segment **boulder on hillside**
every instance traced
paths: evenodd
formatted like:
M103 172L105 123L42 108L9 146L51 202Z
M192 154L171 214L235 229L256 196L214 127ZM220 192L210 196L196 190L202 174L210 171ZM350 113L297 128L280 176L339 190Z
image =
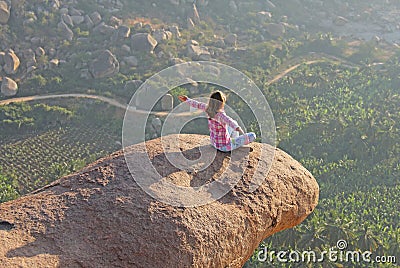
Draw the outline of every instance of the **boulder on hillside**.
M0 24L7 24L10 17L10 8L7 3L6 1L0 1Z
M92 13L89 15L89 19L90 18L92 23L95 25L99 24L102 20L102 18L99 12L96 11Z
M61 36L61 38L65 40L72 41L73 37L74 37L74 33L73 32L64 21L60 21L58 24L58 31L60 32Z
M150 34L146 33L138 33L136 34L131 36L131 41L132 49L135 51L153 52L158 43Z
M123 39L129 38L130 34L131 34L131 30L129 26L123 25L122 25L118 27L118 31L117 32L118 38Z
M195 25L199 24L201 20L200 21L200 17L197 9L196 4L193 3L192 7L189 13L189 17L193 22Z
M224 39L224 43L230 46L232 46L236 47L238 38L237 34L233 34L231 33L227 35Z
M108 50L104 50L99 52L96 58L90 63L89 70L93 77L95 78L99 78L110 77L114 75L119 72L119 63L115 56Z
M211 181L219 181L223 172L239 163L244 163L244 173L230 169L240 180L227 194L218 200L201 206L179 207L168 205L151 197L136 183L127 167L123 151L119 151L88 166L77 173L64 177L33 193L0 205L0 262L5 267L234 267L241 267L251 256L262 240L275 233L299 224L313 211L317 204L319 193L318 184L307 170L286 153L266 144L252 143L249 148L240 148L233 154L218 152L209 145L209 137L201 135L171 135L162 138L168 144L180 144L163 149L160 138L126 148L126 158L136 161L139 166L148 157L165 181L191 189ZM181 153L184 155L183 159L201 162L202 155L213 154L213 161L201 171L180 169L168 161ZM262 183L255 192L248 191L257 165ZM261 149L275 154L274 160L261 159ZM148 178L148 170L143 170L137 177ZM158 191L160 182L154 182L154 191ZM197 197L188 195L189 199Z
M208 50L207 47L201 46L200 46L198 42L194 40L192 40L188 42L187 48L187 52L188 56L192 58L194 60L206 60L206 61L211 59L211 54Z
M1 85L1 93L5 96L10 97L16 95L18 91L18 86L16 82L10 78L4 76Z
M99 33L103 35L107 35L110 36L114 34L117 31L116 28L113 27L104 23L105 22L101 22L101 23L94 27L93 32L95 33Z
M3 67L6 74L15 74L17 71L20 64L20 61L18 57L12 49L9 49L4 55L4 63L5 61L4 67Z
M68 14L63 14L61 17L62 21L68 26L73 27L74 25L73 21L70 15Z
M169 28L170 31L173 35L173 37L178 39L181 38L181 34L178 26L174 25Z
M1 51L0 52L0 66L3 66L5 62L4 60L5 52Z
M280 23L270 23L266 26L266 30L272 37L276 37L275 38L284 36L286 30L284 25Z
M124 87L124 91L128 91L133 93L134 92L143 84L143 81L141 80L130 80L126 82Z

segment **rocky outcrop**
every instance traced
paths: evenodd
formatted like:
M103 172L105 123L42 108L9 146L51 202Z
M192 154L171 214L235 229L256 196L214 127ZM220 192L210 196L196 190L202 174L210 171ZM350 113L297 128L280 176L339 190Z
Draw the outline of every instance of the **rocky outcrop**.
M158 43L150 34L144 33L137 33L137 34L131 36L131 42L132 48L134 51L153 52Z
M0 24L7 24L10 17L10 8L7 3L6 1L0 1Z
M9 49L4 55L4 64L3 68L6 74L15 74L17 71L20 64L20 62L19 58L12 49Z
M227 153L217 152L209 145L200 145L209 143L209 137L200 135L173 135L162 138L169 142L179 142L179 147L163 150L160 138L143 144L134 145L126 149L127 159L135 159L139 163L148 156L157 171L166 179L181 186L199 186L213 180L218 180L218 174L226 170L230 162L245 161L244 173L239 173L239 182L225 196L209 204L195 207L174 207L153 199L138 186L128 170L122 150L92 164L75 174L65 177L34 193L0 205L0 262L5 267L242 267L263 239L275 233L298 224L310 214L317 204L319 190L316 181L308 171L286 153L265 144L252 143L250 148L240 148L236 158ZM216 153L214 160L203 170L199 171L178 169L167 160L181 152L187 159L195 160L200 157L200 148L203 153ZM256 191L250 193L249 188L256 165L265 179ZM267 159L261 159L261 149L276 154L269 171ZM143 179L148 176L143 172Z
M18 86L16 82L10 78L4 76L1 85L1 93L5 96L9 97L14 96L17 94L18 90Z
M115 56L108 50L105 50L98 52L98 56L91 62L89 70L93 77L96 78L100 78L109 77L114 75L119 72L119 63Z
M74 37L74 33L73 32L64 21L60 21L58 25L58 31L60 32L61 38L65 40L72 41L73 37Z

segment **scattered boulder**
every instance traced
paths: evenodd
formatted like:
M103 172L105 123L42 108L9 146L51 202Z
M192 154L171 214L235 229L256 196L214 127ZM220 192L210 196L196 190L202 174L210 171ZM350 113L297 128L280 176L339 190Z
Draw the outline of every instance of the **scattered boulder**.
M181 34L179 30L179 27L175 25L171 26L169 29L170 31L173 35L173 37L179 39L181 36Z
M174 99L172 95L170 94L165 94L161 99L161 109L164 111L171 111L173 108Z
M190 29L194 29L195 28L195 24L191 18L187 18L187 28Z
M189 90L190 94L198 94L199 92L198 82L197 82L190 78L185 78L185 82L184 87L185 88L188 90Z
M80 16L82 15L82 11L79 10L71 6L69 7L69 11L68 11L71 16Z
M92 76L89 70L90 69L85 68L83 69L81 69L80 74L80 78L84 79L88 79L92 78Z
M4 67L3 67L6 74L15 74L20 64L20 61L18 57L14 52L14 51L10 49L5 53L4 58L4 63L5 61Z
M132 92L132 93L136 91L143 83L143 81L141 80L130 80L125 83L124 90L127 91Z
M60 21L62 22L58 23L58 29L60 33L62 38L65 40L72 41L74 36L74 34L73 32L67 25L64 21Z
M190 40L188 44L188 50L187 52L189 57L192 57L193 60L210 60L211 58L211 54L208 50L207 47L199 46L199 44L197 41L193 40Z
M85 18L84 16L80 15L73 15L75 16L71 16L71 19L74 25L78 25L84 22Z
M129 46L125 44L124 43L121 47L121 52L126 54L130 54L131 53L131 49L130 46Z
M92 20L89 15L85 15L84 18L84 22L87 28L91 29L92 28L95 26Z
M31 267L223 267L240 268L250 258L261 241L275 233L298 225L314 210L318 202L319 190L318 184L308 170L286 153L267 144L251 143L249 148L237 149L236 156L216 151L209 143L209 136L183 134L167 136L135 145L103 158L74 174L64 177L41 189L15 200L0 204L0 263L5 267L18 267L22 264ZM239 180L228 193L218 200L202 206L186 207L175 207L164 203L150 196L138 185L128 169L125 157L137 163L139 172L144 159L149 159L163 179L154 182L154 193L162 192L159 187L164 181L188 188L204 185L219 178L220 174L229 169ZM213 156L213 160L199 172L194 169L179 169L169 160L181 157L185 160L196 161L200 164L203 154ZM262 184L253 192L249 191L256 166ZM261 157L261 150L275 154L273 163ZM245 161L243 172L229 167L239 165ZM147 170L136 175L148 179ZM164 142L173 146L163 146ZM186 198L197 198L190 195Z
M275 9L276 7L276 5L269 0L264 1L266 2L266 5L268 9Z
M111 77L117 73L119 72L119 63L115 56L108 50L104 50L99 52L97 57L91 62L89 69L90 72L94 78L98 78Z
M123 39L129 38L131 31L130 27L123 25L122 25L118 27L118 38Z
M153 52L158 43L150 34L146 33L138 33L134 35L132 35L131 40L132 49L135 51Z
M343 26L349 22L348 19L345 18L341 16L337 16L334 20L335 21L333 21L336 26Z
M90 18L92 23L95 25L99 24L102 20L102 18L99 12L96 11L92 13L89 15L89 19Z
M5 96L9 97L14 96L17 94L18 90L18 86L16 82L10 78L8 77L3 77L3 79L1 85L1 93Z
M137 57L133 56L126 56L128 57L124 57L124 60L128 66L133 67L139 66L138 65L138 61Z
M162 126L162 122L160 118L156 117L151 120L151 126L156 137L161 134Z
M111 16L109 20L109 24L112 26L117 27L121 26L123 22L122 19L118 18L114 16Z
M284 25L279 23L269 23L266 27L266 31L267 31L269 35L276 38L284 36L286 30Z
M260 23L263 23L270 22L272 18L272 14L269 12L265 11L261 11L257 13L257 17Z
M51 59L49 62L49 66L51 69L54 68L58 67L60 63L59 59Z
M73 27L74 25L73 21L70 15L68 14L63 14L61 18L64 23L68 26Z
M238 34L231 34L233 33L229 34L224 38L224 43L227 45L236 47L237 43L238 36L236 35Z
M157 31L156 29L152 35L155 40L159 43L161 43L166 40L168 39L168 37L165 30L161 29L158 29Z
M0 24L7 24L10 17L10 8L7 3L6 1L0 1Z
M192 7L189 13L189 17L193 22L196 25L200 23L200 17L197 9L196 4L193 3Z
M109 36L113 34L116 30L115 28L111 26L106 24L103 22L102 22L96 26L95 27L93 30L94 33L96 33Z
M38 47L35 49L35 53L36 57L40 57L45 55L46 54L44 49L42 47Z
M229 6L232 11L236 13L237 11L238 13L238 7L235 1L231 0L229 3Z
M5 52L1 51L0 52L0 66L3 66L5 62L4 56L5 58Z

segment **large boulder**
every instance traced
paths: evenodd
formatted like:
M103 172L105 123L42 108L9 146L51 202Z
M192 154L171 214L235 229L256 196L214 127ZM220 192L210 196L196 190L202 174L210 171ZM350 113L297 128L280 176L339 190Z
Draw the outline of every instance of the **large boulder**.
M4 65L4 70L6 74L15 74L17 71L20 64L20 62L19 58L12 49L9 49L4 55L4 60L5 64Z
M167 144L179 143L179 146L162 147L160 138L126 148L126 158L137 162L138 168L147 157L151 160L154 168L169 182L190 188L216 180L232 164L231 175L238 176L239 182L224 196L218 200L201 206L187 207L177 207L169 205L151 197L136 183L127 167L123 151L119 151L88 166L77 173L63 178L33 193L0 205L0 263L5 267L242 267L263 239L275 233L299 224L313 211L317 204L319 192L318 184L309 172L286 153L266 144L252 143L250 148L239 148L236 155L218 152L209 145L209 137L200 135L170 135L162 138ZM216 154L212 162L201 171L180 169L168 162L182 152L190 161L201 159L201 155ZM253 192L248 190L257 165L262 179L261 185ZM261 150L276 154L274 159L261 159ZM245 163L244 172L235 171L237 162ZM144 170L135 177L148 178L148 170ZM154 191L158 189L160 182L155 184ZM196 197L188 195L188 199Z
M73 37L74 37L74 33L73 32L64 21L60 21L58 24L58 30L60 33L62 39L65 40L72 41Z
M10 8L7 3L6 1L0 1L0 24L7 24L10 16Z
M1 92L3 95L8 97L16 95L18 90L18 86L16 82L10 78L4 76L1 85Z
M96 58L91 62L89 70L93 77L96 78L112 77L113 76L117 73L119 72L119 63L115 56L108 50L104 50L99 52Z
M153 52L158 43L150 34L146 33L139 33L132 35L131 40L132 49L135 51L152 52Z

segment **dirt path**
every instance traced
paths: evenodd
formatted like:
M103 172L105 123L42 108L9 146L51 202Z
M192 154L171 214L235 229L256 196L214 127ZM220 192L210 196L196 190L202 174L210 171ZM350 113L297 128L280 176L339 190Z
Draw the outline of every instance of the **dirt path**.
M0 105L6 105L11 103L24 102L38 100L52 99L63 98L85 98L99 100L114 106L128 111L134 113L145 115L150 113L147 111L141 110L137 110L131 107L128 108L128 105L121 103L114 99L102 96L96 95L84 94L72 93L70 94L61 94L43 95L39 95L13 98L0 101ZM277 82L278 81L289 73L293 71L303 64L309 65L320 62L332 60L328 57L324 56L319 56L322 58L318 59L310 60L299 63L284 70L275 76L267 82L267 86ZM169 114L173 116L186 116L193 115L193 112L175 113L177 114L166 112L149 112L153 115L160 116L166 116ZM341 60L336 58L336 62Z
M72 93L70 94L61 94L43 95L39 95L23 97L13 98L0 101L0 106L9 104L14 103L24 102L38 100L54 99L61 98L83 98L99 100L109 104L115 107L117 107L130 112L145 115L150 114L158 116L166 116L169 114L173 116L184 116L193 115L193 112L186 112L177 114L166 112L150 112L142 110L137 110L131 107L128 108L128 104L123 104L114 99L102 96L96 95L84 94Z

